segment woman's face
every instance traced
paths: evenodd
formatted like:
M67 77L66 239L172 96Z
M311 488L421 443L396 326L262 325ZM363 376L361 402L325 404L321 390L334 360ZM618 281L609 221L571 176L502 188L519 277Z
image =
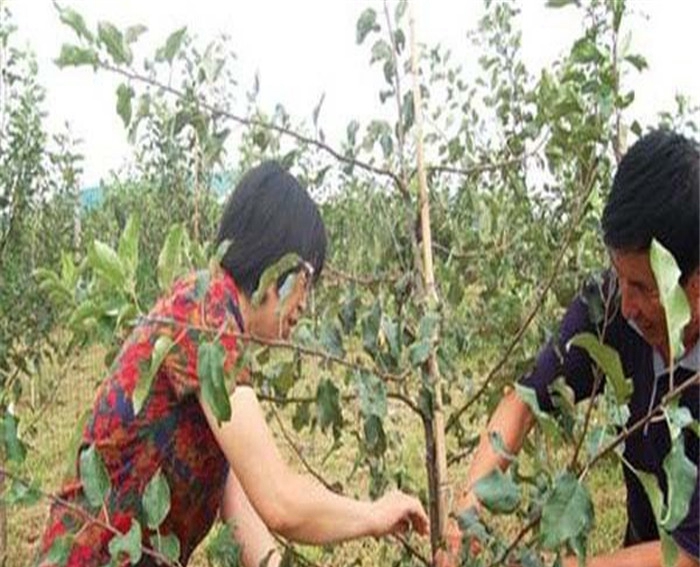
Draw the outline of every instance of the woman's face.
M266 293L265 300L255 310L248 324L248 333L258 337L268 339L288 339L292 330L305 310L312 279L312 274L308 269L302 268L287 275L279 285L274 284L269 287Z

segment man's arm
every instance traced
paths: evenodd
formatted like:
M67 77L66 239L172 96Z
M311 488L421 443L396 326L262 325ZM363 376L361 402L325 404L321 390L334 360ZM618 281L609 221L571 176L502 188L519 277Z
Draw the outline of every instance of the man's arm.
M478 502L473 492L473 486L478 480L487 475L497 467L503 469L507 468L509 462L494 450L489 439L489 432L496 432L500 434L508 451L514 454L519 452L534 422L534 418L530 409L513 390L503 398L492 416L486 429L482 434L479 444L465 478L461 483L461 489L454 507L454 511L460 511L475 505L478 507Z
M457 513L474 506L479 508L479 503L473 491L473 486L478 480L487 475L497 467L503 469L507 468L509 462L494 450L489 439L489 432L498 432L502 438L505 446L510 453L516 454L520 451L526 437L533 425L534 419L530 409L513 390L502 399L491 418L487 427L483 433L471 464L468 469L465 478L459 482L460 490L452 510ZM447 527L446 541L447 549L438 553L437 561L438 567L452 567L458 564L461 547L461 533L456 523L452 520Z
M587 560L586 567L663 567L661 545L659 541L653 541L632 546L618 550L610 554L594 557ZM674 567L698 567L700 563L689 555L679 548L679 556ZM564 562L564 567L578 567L578 560L574 557L569 557Z

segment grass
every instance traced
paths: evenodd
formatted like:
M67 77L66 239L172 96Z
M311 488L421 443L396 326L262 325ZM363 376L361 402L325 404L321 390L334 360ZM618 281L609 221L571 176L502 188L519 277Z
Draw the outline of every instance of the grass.
M58 488L68 458L67 447L81 415L90 408L101 371L102 352L96 348L88 351L73 365L59 384L52 384L40 375L37 379L39 395L56 395L29 438L30 446L26 471L49 492ZM332 436L319 431L295 433L290 425L285 425L288 434L316 470L322 471L325 479L342 484L345 494L366 497L370 481L365 467L354 469L358 443L353 436L345 433L342 438L342 447L331 454ZM622 540L625 521L624 491L620 467L607 460L590 474L589 483L596 512L596 525L590 540L591 552L598 553L611 550L619 546ZM425 479L423 430L417 418L392 401L389 405L389 415L385 422L390 452L387 470L394 471L402 484L417 491L426 485ZM325 548L301 547L302 553L317 564L333 566L361 566L390 565L401 556L401 546L395 542L366 540ZM42 532L48 508L46 501L28 508L9 508L8 555L7 567L23 567L29 563ZM302 469L299 459L283 440L279 426L272 420L272 427L292 466ZM360 422L357 404L349 403L343 407L345 421L351 424ZM204 552L206 539L189 562L193 567L209 567ZM511 520L503 524L506 533L516 533L519 527ZM292 409L280 411L283 423L290 424ZM429 551L423 542L412 541L427 556ZM48 368L44 375L50 376L53 369ZM450 471L457 477L462 471Z

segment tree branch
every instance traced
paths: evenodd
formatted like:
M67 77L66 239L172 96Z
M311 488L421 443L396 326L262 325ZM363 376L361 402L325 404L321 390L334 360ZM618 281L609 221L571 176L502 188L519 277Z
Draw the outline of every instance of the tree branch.
M200 101L201 107L213 114L219 115L239 124L249 127L257 127L273 131L294 139L299 142L315 147L327 153L340 162L354 166L371 173L392 179L397 187L401 188L402 184L400 178L390 170L380 168L344 155L325 143L292 130L269 122L240 116L217 108L210 104ZM136 82L144 83L159 89L180 99L185 98L185 93L171 86L163 84L154 79L103 61L99 65L105 70L117 74Z
M669 391L655 407L645 416L633 424L630 428L626 428L620 433L603 449L594 456L587 464L581 474L581 479L585 477L590 469L634 433L643 427L661 412L671 401L679 396L685 391L693 386L700 385L700 371L690 378L681 385Z
M355 275L330 266L324 266L324 274L328 274L329 279L335 279L341 281L347 281L365 286L371 286L384 283L388 284L395 283L400 277L400 275L396 273L390 273L375 275Z
M405 156L405 135L403 123L403 115L401 85L399 71L398 51L388 7L388 0L384 0L383 5L385 18L389 35L389 38L392 48L391 52L393 61L396 101L398 115L397 122L397 134L399 145L399 156L401 172L401 181L399 188L405 198L410 198L409 189L408 190L409 181L407 173L407 168Z
M598 390L602 381L603 375L599 368L596 368L594 372L595 377L591 395L586 412L584 424L579 441L574 451L570 465L570 470L575 470L578 463L578 458L582 449L590 424ZM604 320L599 339L602 343L604 341L610 318L611 307L614 294L612 287L609 287L608 292L605 298Z
M642 428L666 407L671 401L679 396L685 391L693 386L700 385L700 371L690 378L680 386L668 392L656 406L645 416L637 421L629 428L625 429L602 450L595 455L586 465L583 472L579 476L579 481L583 481L588 472L603 458L628 438L632 434ZM494 567L503 563L517 546L524 536L540 522L542 513L540 510L531 520L527 525L523 527L513 541L501 555L488 566Z
M32 486L30 482L16 475L4 468L0 466L0 476L8 478L22 485L28 489L36 491L40 496L59 506L64 508L77 515L87 522L98 526L106 530L118 538L124 535L124 534L109 524L91 515L84 509L68 501L53 494L48 493ZM178 561L174 562L170 561L166 556L140 543L142 553L154 559L160 564L172 567L183 567Z
M270 347L294 351L300 354L322 359L328 362L351 369L372 374L388 382L403 382L410 373L410 369L398 374L384 372L377 369L352 362L344 358L322 351L300 345L293 342L280 339L268 339L230 329L225 333L249 342ZM215 329L202 326L194 325L168 318L144 316L139 318L140 322L169 325L180 328L214 334L219 333L221 329Z
M478 390L466 403L450 416L446 428L448 432L454 427L462 415L485 393L491 382L508 360L515 348L520 342L529 326L542 306L547 295L556 278L574 233L580 222L585 211L585 206L594 187L595 176L592 172L588 181L585 192L570 223L568 231L547 281L541 290L535 304L501 358L491 370Z

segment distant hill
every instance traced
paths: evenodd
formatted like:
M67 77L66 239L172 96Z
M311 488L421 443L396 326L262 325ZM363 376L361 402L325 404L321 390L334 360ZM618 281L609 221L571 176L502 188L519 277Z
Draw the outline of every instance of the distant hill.
M221 202L226 199L230 191L234 188L238 178L238 174L233 172L225 172L214 175L210 188L217 200ZM103 184L87 187L80 190L80 201L81 207L85 210L90 210L100 206L104 200L104 195L106 188Z

